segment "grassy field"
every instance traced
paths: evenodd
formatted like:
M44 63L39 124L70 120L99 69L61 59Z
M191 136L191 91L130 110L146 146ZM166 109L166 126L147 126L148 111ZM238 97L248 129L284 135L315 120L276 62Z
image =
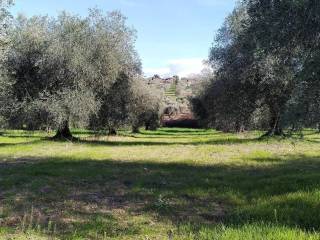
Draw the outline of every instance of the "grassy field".
M226 134L211 130L161 129L155 132L144 131L140 134L132 135L124 133L118 137L100 137L91 135L87 132L74 132L82 140L76 143L66 142L55 142L46 140L44 133L14 131L4 132L0 138L0 239L62 239L189 239L207 240L212 239L244 239L248 240L271 239L320 239L320 136L310 130L303 138L258 140L259 133L250 133L238 135Z

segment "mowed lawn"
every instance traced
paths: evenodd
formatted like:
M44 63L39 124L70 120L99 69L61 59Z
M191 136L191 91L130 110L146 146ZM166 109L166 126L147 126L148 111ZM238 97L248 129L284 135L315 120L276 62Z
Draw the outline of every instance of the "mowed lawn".
M121 133L118 137L101 137L85 132L75 131L75 135L82 139L78 143L65 142L54 142L47 139L45 133L37 132L7 131L0 136L0 239L62 239L189 239L207 240L212 239L256 239L320 239L320 135L311 130L305 131L305 138L296 137L287 139L258 140L260 133L226 134L212 130L162 129L155 132L144 131L140 134Z

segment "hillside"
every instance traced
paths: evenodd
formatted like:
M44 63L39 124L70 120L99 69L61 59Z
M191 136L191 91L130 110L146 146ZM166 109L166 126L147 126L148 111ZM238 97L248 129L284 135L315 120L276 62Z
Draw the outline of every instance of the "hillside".
M178 76L174 76L169 78L161 78L158 74L153 77L146 79L147 84L152 86L158 89L163 92L164 98L164 115L162 118L162 124L165 126L178 126L183 125L183 127L193 126L196 127L197 125L195 122L194 117L192 113L189 101L189 98L195 95L195 90L196 90L200 80L195 78L179 78Z

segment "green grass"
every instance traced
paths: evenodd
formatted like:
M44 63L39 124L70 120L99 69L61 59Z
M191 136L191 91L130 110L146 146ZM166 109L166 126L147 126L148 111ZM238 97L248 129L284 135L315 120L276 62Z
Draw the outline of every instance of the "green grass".
M200 240L219 239L253 239L320 239L320 136L311 130L305 131L305 138L275 139L258 140L259 132L253 132L239 135L223 133L211 130L161 129L154 132L144 131L140 134L131 134L124 132L118 137L103 137L95 136L86 131L76 131L75 134L82 139L76 143L47 141L45 133L39 132L7 131L0 136L0 239L49 239L98 239L196 239Z
M165 91L165 96L173 98L177 97L176 96L176 84L173 83L170 87L170 88Z

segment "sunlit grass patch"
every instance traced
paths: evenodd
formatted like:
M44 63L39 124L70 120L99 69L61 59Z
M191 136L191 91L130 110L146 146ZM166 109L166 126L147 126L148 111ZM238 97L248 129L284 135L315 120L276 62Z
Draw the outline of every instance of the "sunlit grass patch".
M307 130L304 138L299 137L267 139L259 140L260 132L250 132L242 134L227 134L212 130L174 129L160 129L156 131L142 131L138 134L122 131L120 136L110 137L95 134L85 130L73 131L81 140L76 142L49 141L50 134L42 132L10 131L4 132L0 138L0 238L24 239L29 235L33 239L50 236L60 239L166 239L255 239L318 239L320 230L320 160L318 135L315 131Z

